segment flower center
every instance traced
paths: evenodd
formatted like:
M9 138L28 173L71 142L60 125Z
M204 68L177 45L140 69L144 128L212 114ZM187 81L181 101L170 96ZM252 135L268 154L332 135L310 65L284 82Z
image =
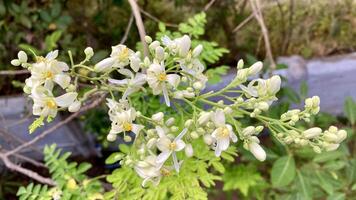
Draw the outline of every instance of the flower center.
M123 127L124 130L127 131L131 131L132 129L132 124L127 122L124 122Z
M220 138L224 138L229 136L229 131L227 127L220 127L218 130L218 135Z
M126 60L129 54L129 49L125 47L125 48L121 50L118 54L118 57L120 61L122 61Z
M167 79L167 77L165 73L160 73L157 77L158 80L161 81L166 81Z
M50 108L51 109L55 109L57 106L54 100L51 99L46 101L46 106Z
M47 79L52 79L54 75L53 74L52 72L48 71L44 73L44 77Z
M160 173L164 176L170 176L171 174L171 173L168 169L164 168L163 167L160 171Z
M176 142L173 142L169 144L169 149L173 151L174 150L175 150L177 146Z
M37 63L44 62L46 59L44 57L40 56L36 56L36 61Z

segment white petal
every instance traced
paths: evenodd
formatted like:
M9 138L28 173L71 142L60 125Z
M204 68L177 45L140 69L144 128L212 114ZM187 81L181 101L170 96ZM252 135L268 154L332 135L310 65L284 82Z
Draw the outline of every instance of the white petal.
M18 60L22 63L26 63L28 59L27 54L23 51L19 51L18 54Z
M157 156L157 158L156 162L159 163L163 163L168 159L172 152L170 151L165 151L161 153Z
M75 92L70 92L68 93L67 93L55 98L55 101L58 106L63 107L67 107L71 105L76 99L78 94Z
M76 112L80 109L81 105L82 104L78 101L74 101L68 108L68 111L71 112Z
M167 137L161 137L163 138L159 138L157 142L157 145L156 145L159 150L163 152L164 151L169 151L169 145L171 144L171 140Z
M215 124L215 125L220 126L224 126L225 124L225 115L223 111L224 110L219 109L217 110L215 110L217 111L213 114L212 119Z
M129 80L129 79L118 80L116 79L108 79L109 83L115 84L118 85L127 85Z
M138 135L140 131L145 127L142 125L133 124L132 127L132 132L136 134L137 135Z
M180 140L186 133L188 129L186 128L184 128L181 132L175 139L176 140Z
M171 74L167 75L167 82L172 86L175 88L177 87L180 81L180 79L179 75L175 74Z
M53 59L57 58L58 54L58 50L55 50L50 52L46 55L46 59L51 60L55 60Z
M162 85L162 91L165 101L166 104L169 108L170 106L170 102L168 92L166 87L164 86L166 85Z
M131 78L134 78L134 75L130 70L126 69L119 69L118 72L122 74Z
M130 57L130 67L136 72L139 70L140 66L141 59L140 61L140 58L136 55L134 55Z
M175 152L176 151L182 151L180 150L184 149L185 145L185 142L181 140L177 140L176 142L175 140L176 146Z
M159 126L157 126L156 129L157 133L160 138L166 137L165 131Z
M65 74L57 74L56 76L55 74L54 81L55 82L59 85L60 85L62 89L63 89L67 88L70 83L71 78L69 78L71 77Z
M180 49L179 53L181 57L183 57L187 56L188 53L191 45L191 41L189 36L188 35L184 35L181 39L180 37L180 41L179 45Z
M219 143L218 143L215 149L215 156L219 157L220 156L222 151L221 150Z
M177 157L175 152L173 152L172 155L174 167L177 173L178 171L179 173L179 165Z
M220 148L223 152L225 150L229 147L230 141L230 139L228 138L222 138L218 140L217 139L217 144L219 144Z
M103 72L103 71L105 72L109 70L110 70L110 69L113 65L115 63L115 59L110 57L111 58L106 58L102 60L98 63L95 65L94 70L98 72Z

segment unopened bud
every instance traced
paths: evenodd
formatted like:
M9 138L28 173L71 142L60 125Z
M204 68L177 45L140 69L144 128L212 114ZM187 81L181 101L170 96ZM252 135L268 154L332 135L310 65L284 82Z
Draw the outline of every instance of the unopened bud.
M88 47L84 50L85 56L86 54L86 59L88 59L92 57L94 55L94 51L93 51L92 47Z
M190 136L194 139L200 138L199 137L199 136L197 132L196 131L192 131L190 134Z
M209 134L207 134L203 136L203 138L204 142L208 145L211 145L213 141L213 139L211 135Z
M191 144L186 144L185 149L185 153L187 157L192 157L193 155L193 149Z
M157 113L153 115L152 114L152 118L151 116L152 120L156 121L157 122L161 122L162 121L164 116L163 112L159 112Z
M237 64L237 69L242 69L244 65L244 61L241 59L240 59Z
M117 135L115 134L109 133L107 136L107 140L111 142L115 141L117 139Z
M146 42L146 43L150 44L152 42L152 38L150 36L146 36L144 37Z
M260 72L263 66L263 63L260 61L259 61L255 63L250 67L248 68L248 72L251 77L251 75L255 75L259 72Z
M311 128L307 130L303 131L303 134L305 138L310 139L317 137L322 133L322 129L321 129L317 127L313 127L315 128Z

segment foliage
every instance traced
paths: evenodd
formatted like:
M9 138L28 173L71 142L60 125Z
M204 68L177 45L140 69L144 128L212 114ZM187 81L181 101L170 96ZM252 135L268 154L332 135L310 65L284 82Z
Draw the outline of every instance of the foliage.
M95 179L89 179L84 173L91 168L91 165L87 163L82 163L79 165L75 162L69 162L66 160L70 157L70 153L61 154L61 150L56 149L56 145L54 144L50 146L45 146L44 151L44 158L45 164L48 168L51 175L57 186L49 187L46 185L35 184L31 183L26 187L20 187L17 193L20 200L33 199L45 200L56 199L72 199L70 200L79 199L102 199L100 192L102 192L101 184Z

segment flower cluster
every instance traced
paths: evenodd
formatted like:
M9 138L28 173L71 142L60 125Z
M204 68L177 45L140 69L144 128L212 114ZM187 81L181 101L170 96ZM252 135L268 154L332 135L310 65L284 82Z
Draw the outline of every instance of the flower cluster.
M58 51L50 52L45 58L36 56L36 63L27 63L27 55L23 52L19 52L18 59L13 60L12 64L28 68L31 72L31 77L26 80L25 92L34 100L33 111L35 115L55 117L58 110L78 111L82 102L95 92L106 92L112 96L107 99L108 113L111 123L111 128L107 136L107 141L115 141L118 136L122 136L126 142L131 142L133 133L133 146L136 150L128 154L121 160L121 164L132 167L143 180L143 185L152 182L157 185L162 177L178 173L186 158L194 159L194 146L199 141L204 142L214 153L218 157L226 151L232 143L240 144L260 161L264 161L267 156L258 136L266 126L279 141L296 146L310 146L317 152L335 150L347 135L345 131L332 126L326 132L316 127L302 131L293 126L301 120L308 122L311 116L318 113L320 100L316 97L306 99L304 111L296 109L284 113L280 119L273 119L263 115L277 99L276 95L281 86L281 78L275 75L267 79L256 78L262 69L262 62L258 62L247 68L241 59L237 64L237 72L235 78L226 86L218 91L211 91L201 94L206 85L207 78L204 74L205 67L199 58L203 48L202 44L193 47L190 37L184 34L181 38L172 39L166 36L159 41L146 36L146 41L149 45L149 55L143 56L140 51L136 52L121 44L113 46L110 56L93 65L84 65L90 60L94 53L91 47L86 48L84 52L86 56L84 60L78 64L74 64L71 57L71 68L65 63L57 60ZM162 97L167 109L177 114L160 112L147 116L135 107L132 98L138 95L143 99L158 95ZM78 77L95 86L84 92L83 97L79 100L76 92ZM240 118L251 117L264 125L242 127ZM52 94L55 84L66 94L56 97ZM77 68L89 71L87 75L79 74ZM221 101L211 101L212 97L219 97ZM120 74L119 78L115 77L112 72L116 72ZM75 83L71 85L71 78L75 78ZM117 101L115 96L121 96Z
M75 85L70 84L71 78L67 72L69 70L69 66L64 62L59 61L56 59L58 55L58 49L47 54L46 58L37 56L35 63L27 63L28 58L25 52L21 51L18 54L18 58L11 61L12 64L16 66L21 65L31 71L31 76L26 80L24 89L25 93L29 94L33 101L33 114L38 116L54 118L56 116L59 109L67 109L71 112L75 112L79 110L81 104L77 99L78 94L75 91ZM56 97L53 93L55 84L59 86L62 89L66 91L66 93Z

